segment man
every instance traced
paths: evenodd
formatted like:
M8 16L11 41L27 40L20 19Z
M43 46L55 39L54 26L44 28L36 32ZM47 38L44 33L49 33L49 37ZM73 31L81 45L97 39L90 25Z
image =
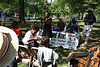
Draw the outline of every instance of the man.
M72 20L68 25L64 31L64 32L68 31L70 33L76 34L76 35L79 41L79 38L78 29L79 27L77 21L75 20L75 16L72 16L71 18Z
M92 8L88 8L88 13L85 17L84 20L85 24L83 30L81 34L81 38L83 39L84 35L86 35L85 42L86 45L88 42L89 37L91 32L92 32L93 27L93 23L96 22L96 18L94 14L93 13L93 9Z
M37 35L37 33L39 30L39 26L37 25L33 25L31 30L30 30L27 32L22 40L23 43L27 45L29 45L29 44L33 47L38 47L39 45L37 43L39 39Z

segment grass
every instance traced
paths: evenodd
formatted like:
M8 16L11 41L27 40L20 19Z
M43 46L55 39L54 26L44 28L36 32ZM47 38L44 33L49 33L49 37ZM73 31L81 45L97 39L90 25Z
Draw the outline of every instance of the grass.
M57 66L60 67L66 67L67 66L66 59L69 53L74 52L86 52L90 47L86 46L86 49L82 48L75 51L66 49L61 48L63 47L58 47L50 46L50 48L51 48L56 52L59 54L59 58L57 60ZM92 43L97 44L94 46L99 46L100 42L100 34L99 36L100 32L100 23L94 23L94 25L92 33L90 37L93 38L89 40L89 42L91 45L91 48L92 46L93 48ZM22 32L23 34L22 33L22 38L23 38L26 32L32 28L30 27L34 24L32 23L28 23L28 22L24 24L20 23L19 28ZM84 23L82 21L78 21L78 25L80 26L80 32L81 32L84 26ZM23 64L22 63L18 64L18 67L27 67L27 64ZM57 22L52 22L52 26L56 26L57 24ZM5 24L10 28L11 28L11 24ZM40 27L40 23L38 22L35 23L38 24ZM98 38L98 39L97 40L97 38ZM94 39L95 39L95 40L94 41Z
M19 65L18 63L18 67L28 67L28 65L24 63L20 63Z

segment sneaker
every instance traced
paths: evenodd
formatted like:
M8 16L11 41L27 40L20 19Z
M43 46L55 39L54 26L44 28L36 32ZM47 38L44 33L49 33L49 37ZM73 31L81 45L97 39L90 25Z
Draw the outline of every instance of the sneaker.
M87 42L84 43L87 44Z

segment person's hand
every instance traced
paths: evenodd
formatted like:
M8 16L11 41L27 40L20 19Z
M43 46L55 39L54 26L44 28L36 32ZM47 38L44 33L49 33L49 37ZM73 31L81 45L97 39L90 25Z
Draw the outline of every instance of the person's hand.
M64 33L66 32L64 31L63 31Z
M17 34L18 38L20 34Z
M34 40L38 40L39 38L36 36L34 39Z
M44 26L46 24L44 23L40 26Z
M43 20L47 19L45 18L44 16Z
M45 23L41 24L44 25L45 25Z
M39 42L39 45L41 45L41 39Z
M92 20L88 20L88 22L92 22Z
M86 21L87 21L87 19L83 20Z
M40 39L36 36L35 38L31 38L31 39L26 42L29 42L35 40L36 40Z

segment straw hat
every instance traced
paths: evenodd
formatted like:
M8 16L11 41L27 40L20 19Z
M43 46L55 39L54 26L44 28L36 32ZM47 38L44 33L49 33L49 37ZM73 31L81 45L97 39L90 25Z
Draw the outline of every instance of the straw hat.
M14 32L10 29L6 27L0 26L0 67L5 67L12 62L12 61L15 57L18 50L18 39L16 34L14 33L16 32Z

